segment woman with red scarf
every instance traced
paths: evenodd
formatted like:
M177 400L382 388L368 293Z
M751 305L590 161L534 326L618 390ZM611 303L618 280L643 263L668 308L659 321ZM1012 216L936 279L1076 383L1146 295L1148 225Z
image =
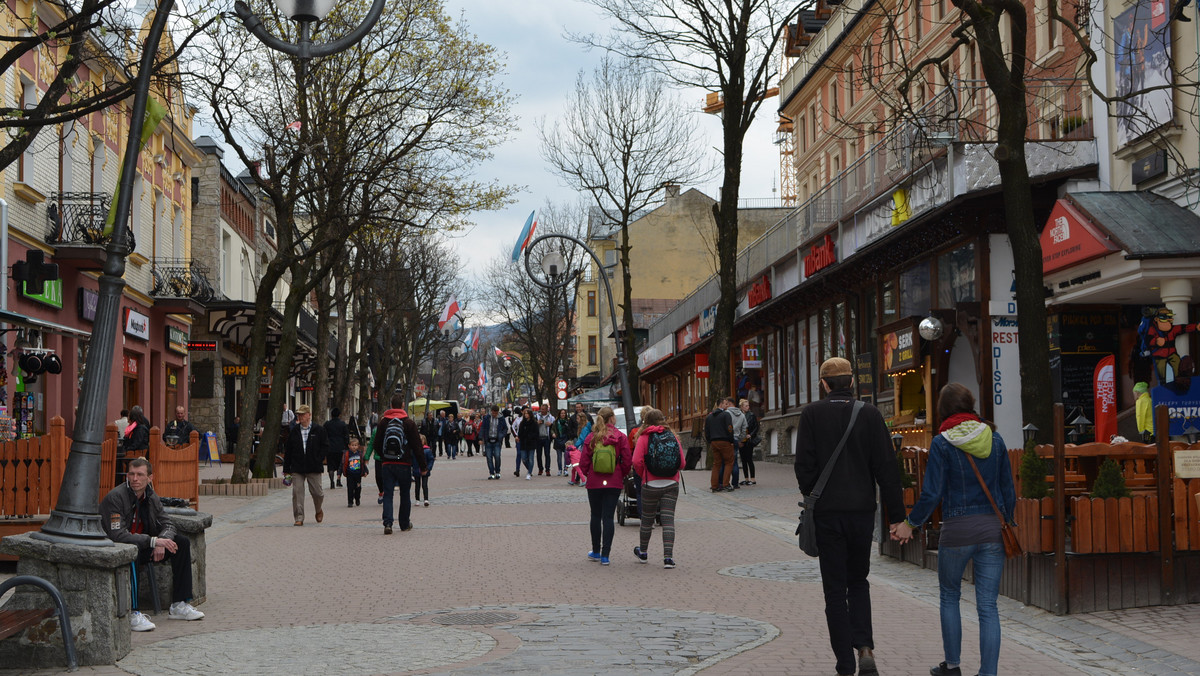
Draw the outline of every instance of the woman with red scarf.
M997 676L1001 636L997 600L1005 556L1000 521L976 473L975 467L1005 520L1011 524L1015 502L1015 489L1005 444L992 425L975 415L975 398L965 386L951 382L940 391L938 404L939 432L931 445L921 495L904 522L894 527L893 538L905 542L931 515L941 502L943 518L938 551L941 628L945 660L930 671L933 676L959 676L962 634L959 607L962 576L968 562L973 560L980 639L980 676Z

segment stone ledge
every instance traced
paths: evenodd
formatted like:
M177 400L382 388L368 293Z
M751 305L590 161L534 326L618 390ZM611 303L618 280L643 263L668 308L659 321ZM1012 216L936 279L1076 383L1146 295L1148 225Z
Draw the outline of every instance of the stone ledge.
M265 484L270 489L281 489L286 488L283 482L283 477L271 477L269 478L251 478L250 480L251 484Z
M236 484L219 484L203 483L198 486L199 495L218 496L239 496L243 497L256 496L263 496L267 495L268 485L264 483Z

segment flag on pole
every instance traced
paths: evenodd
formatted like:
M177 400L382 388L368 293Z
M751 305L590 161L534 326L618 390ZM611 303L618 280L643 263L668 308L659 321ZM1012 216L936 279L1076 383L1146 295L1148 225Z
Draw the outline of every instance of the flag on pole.
M494 347L495 355L498 357L502 357L506 355L506 353L498 347Z
M536 209L529 216L518 238L513 250L511 261L515 263L519 261L521 254L532 239L537 226L536 213Z
M481 331L477 330L471 343L471 350L477 351L479 347L480 337Z
M160 123L167 114L168 110L152 96L147 99L147 105L140 133L140 145L144 146ZM103 228L103 235L108 236L113 234L121 185L119 180ZM123 175L123 159L118 168L118 176Z
M464 348L468 350L472 349L471 346L472 341L473 331L467 333L462 342Z
M445 325L459 312L459 305L455 296L451 296L447 305L440 317L438 323L438 329L442 330Z
M481 388L487 385L487 381L486 371L482 362L479 364L478 371L479 376L478 383Z

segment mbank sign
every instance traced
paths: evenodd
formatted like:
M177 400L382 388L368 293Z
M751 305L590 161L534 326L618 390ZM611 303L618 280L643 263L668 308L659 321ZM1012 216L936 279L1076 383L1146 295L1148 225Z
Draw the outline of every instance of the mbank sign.
M830 234L826 234L823 242L812 247L809 254L804 257L805 277L810 277L823 269L836 263L836 254L834 240Z

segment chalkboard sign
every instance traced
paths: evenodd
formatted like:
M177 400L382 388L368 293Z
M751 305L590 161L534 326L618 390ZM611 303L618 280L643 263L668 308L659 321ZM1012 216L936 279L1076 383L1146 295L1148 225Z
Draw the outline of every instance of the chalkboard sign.
M857 384L858 398L866 401L870 401L874 394L874 382L873 378L874 368L874 362L873 353L866 353L855 355L854 359L855 369L855 380Z
M1069 418L1065 421L1069 424L1073 418L1071 411L1080 409L1089 420L1095 420L1094 411L1094 376L1096 365L1107 354L1083 355L1063 354L1061 360L1060 380L1061 398Z

